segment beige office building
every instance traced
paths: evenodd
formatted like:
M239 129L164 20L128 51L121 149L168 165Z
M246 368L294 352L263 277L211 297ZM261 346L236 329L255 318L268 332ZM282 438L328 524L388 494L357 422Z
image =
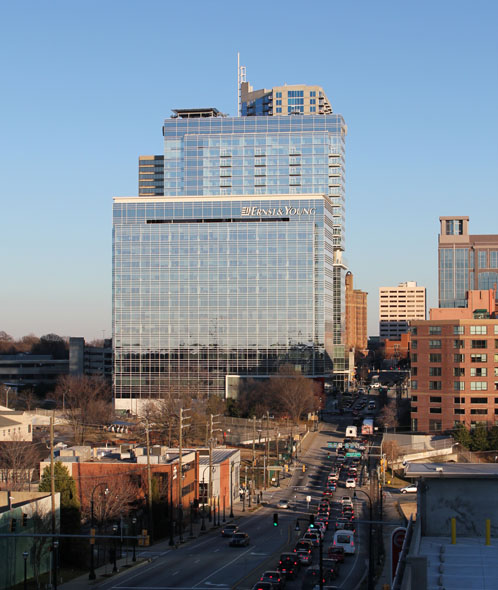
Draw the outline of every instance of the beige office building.
M394 339L395 340L400 338L402 334L407 332L410 320L426 320L426 288L417 286L417 282L412 281L401 283L396 287L379 287L379 336L382 338Z

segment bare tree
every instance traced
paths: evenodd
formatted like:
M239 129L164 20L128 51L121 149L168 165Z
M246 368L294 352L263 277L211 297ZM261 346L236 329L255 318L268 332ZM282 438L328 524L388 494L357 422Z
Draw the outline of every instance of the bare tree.
M398 426L397 411L396 403L394 400L390 400L382 409L379 414L378 419L380 426L386 429L389 428L395 428Z
M82 375L78 376L64 375L59 380L55 392L56 397L63 406L63 415L72 427L75 444L84 444L92 430L101 426L108 425L113 418L114 413L111 401L111 392L109 386L105 380L99 377Z
M275 393L276 400L282 409L289 417L294 422L298 422L303 414L317 410L319 406L318 393L318 385L288 365L284 365L279 372L279 377L272 377L270 380L270 386Z
M41 567L42 561L46 561L50 559L49 547L51 539L48 535L52 532L52 516L50 510L38 510L32 513L33 532L38 536L33 537L30 550L31 558L38 589L41 587ZM42 568L46 571L47 568Z
M393 466L395 462L398 458L400 454L400 449L397 441L390 440L382 444L383 452L385 454L388 465L390 465L392 471L393 470Z
M91 516L91 502L93 493L94 515L95 521L101 526L109 521L116 520L128 514L132 508L132 504L138 500L140 495L140 490L136 480L145 478L145 474L144 470L136 469L136 473L118 474L109 474L104 477L96 478L86 478L79 482L82 505L82 514L86 519L90 520Z
M3 489L14 491L22 491L27 489L32 478L33 471L39 462L39 455L34 445L30 442L23 441L15 434L11 441L0 442L0 475L1 479L0 484Z

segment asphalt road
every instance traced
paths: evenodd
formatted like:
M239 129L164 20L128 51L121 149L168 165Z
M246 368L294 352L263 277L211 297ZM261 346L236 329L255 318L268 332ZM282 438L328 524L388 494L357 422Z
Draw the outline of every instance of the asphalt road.
M251 541L249 547L233 548L228 546L228 539L221 537L219 531L210 533L175 549L168 549L156 555L152 562L132 570L100 584L99 588L127 590L145 589L150 590L217 590L233 589L250 590L263 571L276 569L280 553L292 549L297 539L304 533L309 514L315 510L323 491L328 472L335 459L335 453L328 458L327 440L342 440L342 435L336 432L337 424L322 424L320 432L312 434L313 440L305 454L297 458L293 476L289 486L273 493L265 492L265 506L248 516L238 519L237 523L242 531L250 535ZM332 583L345 590L355 588L365 573L368 563L367 525L360 524L356 542L356 555L347 558L341 569L339 578ZM300 590L302 582L303 572L297 579L286 583L286 590ZM291 503L291 508L278 510L276 506L280 498L287 498ZM324 540L324 556L333 536L333 532L328 530ZM334 496L352 495L352 490L339 487ZM359 519L362 515L363 501L356 501L355 511ZM273 527L273 514L277 510L279 514L279 527ZM318 549L314 549L314 563L319 564ZM299 518L302 531L295 530ZM306 471L302 471L303 463Z

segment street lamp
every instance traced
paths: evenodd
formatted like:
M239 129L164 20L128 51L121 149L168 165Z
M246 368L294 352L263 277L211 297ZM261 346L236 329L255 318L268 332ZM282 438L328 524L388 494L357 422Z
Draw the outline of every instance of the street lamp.
M132 517L133 531L134 538L133 541L133 550L132 561L135 562L136 562L136 527L137 519L136 517Z
M118 571L117 568L117 541L116 543L118 528L119 528L117 524L113 524L112 529L114 538L113 543L113 568L112 572L115 573Z
M233 477L234 465L232 461L231 465L230 476L230 512L229 517L232 518L234 517L233 508Z
M54 590L57 590L57 551L59 544L59 543L56 539L53 543L53 562L54 578L54 582L53 586Z
M26 551L22 554L24 561L24 590L27 590L27 559L29 555L30 554Z
M369 558L368 581L368 590L374 590L374 567L373 550L372 527L373 516L372 509L372 501L370 495L362 490L357 490L359 492L363 493L367 498L369 502ZM356 489L352 498L357 499L357 495Z
M104 494L107 494L109 491L106 483L102 482L94 487L91 494L91 537L94 537L95 536L94 523L94 494L96 490L100 487L105 486ZM95 539L91 538L90 542L90 548L91 552L90 559L90 567L89 580L95 580L96 578L94 563L94 545Z

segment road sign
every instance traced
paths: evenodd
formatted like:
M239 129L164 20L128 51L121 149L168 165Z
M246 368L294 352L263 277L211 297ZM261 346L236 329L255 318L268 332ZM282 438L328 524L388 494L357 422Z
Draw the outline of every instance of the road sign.
M334 441L328 441L327 446L328 444L328 448L337 448L339 443Z
M360 452L347 452L345 456L348 457L356 457L358 458L362 456Z

